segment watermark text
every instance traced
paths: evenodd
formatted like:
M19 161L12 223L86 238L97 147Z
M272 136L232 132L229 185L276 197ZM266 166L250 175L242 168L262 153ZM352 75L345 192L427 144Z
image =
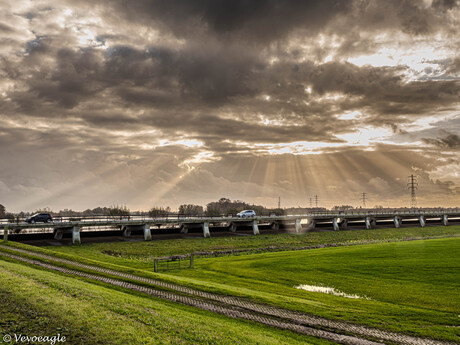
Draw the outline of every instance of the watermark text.
M12 333L14 334L7 334L3 335L2 339L4 343L13 343L11 344L18 343L37 343L41 344L45 343L47 344L54 345L58 343L64 343L66 340L66 336L62 336L59 332L57 335L49 336L32 336L21 334Z

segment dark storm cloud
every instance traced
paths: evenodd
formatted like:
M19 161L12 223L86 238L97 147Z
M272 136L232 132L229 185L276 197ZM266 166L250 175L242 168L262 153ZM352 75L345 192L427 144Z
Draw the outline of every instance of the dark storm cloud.
M234 1L216 0L182 1L178 0L162 1L147 1L143 0L128 4L122 1L112 1L106 4L114 9L116 16L124 16L127 20L160 23L177 35L189 37L198 31L217 34L222 38L236 38L246 40L268 42L284 37L292 31L300 29L307 29L314 33L323 27L338 14L349 11L352 0L332 0L312 1L290 0L256 0L252 1L238 0Z
M140 22L157 27L162 31L168 31L177 36L192 39L194 35L214 35L225 40L238 40L261 44L265 44L285 38L291 34L299 33L310 36L315 35L321 30L336 30L342 35L353 32L355 28L368 29L397 29L412 35L421 35L440 29L444 23L439 16L459 5L457 0L435 0L430 8L421 0L358 1L354 0L329 0L313 1L291 0L265 0L243 1L209 0L187 1L174 0L166 1L156 0L152 1L142 0L127 4L122 1L111 1L106 3L106 10L110 18L115 21L121 18L130 22Z
M428 144L438 147L442 149L459 150L460 150L460 138L458 134L445 133L448 134L444 137L435 139L431 138L424 138L423 141Z
M432 7L438 9L449 10L459 5L459 1L457 0L434 0L432 3Z
M93 49L80 50L54 49L49 39L32 48L24 61L35 77L23 79L28 86L27 91L11 93L12 98L22 111L35 115L43 102L51 102L58 107L40 116L54 117L59 108L68 116L77 116L92 124L106 123L112 128L134 127L136 122L173 132L185 128L193 135L201 135L203 139L218 135L229 139L256 142L283 142L300 140L323 141L337 141L333 135L355 127L353 121L334 129L334 113L354 109L366 109L368 123L390 125L407 120L397 116L419 115L435 109L457 104L460 90L458 81L442 81L406 82L402 75L404 68L359 67L348 63L333 62L324 64L316 64L310 61L300 63L288 61L268 64L252 51L241 52L235 47L216 46L211 48L192 45L179 50L162 47L151 47L141 50L126 46L114 47L105 52ZM285 121L291 119L282 126L265 125L254 120L259 114L274 120L280 116ZM330 92L348 96L332 102L316 100ZM101 102L110 102L114 108L110 115L94 109L101 108ZM56 59L54 65L44 65L41 60L50 54ZM126 110L141 109L143 114L138 116L126 115ZM80 114L64 111L80 106L93 108L81 110ZM218 116L226 111L233 113L232 118ZM305 90L309 86L313 91L310 96Z
M168 205L167 198L195 203L206 181L208 186L207 201L215 199L215 193L246 190L250 198L285 193L294 200L301 200L298 191L306 195L313 190L334 195L361 192L363 188L378 195L401 200L406 190L404 177L416 168L432 194L455 190L455 182L448 180L460 162L452 155L458 151L458 136L452 131L441 138L424 140L425 154L415 154L420 147L407 144L396 147L381 147L373 143L360 145L341 138L340 134L355 135L357 142L366 142L366 129L372 134L382 127L391 128L397 138L418 141L422 138L436 138L435 132L449 125L434 125L413 137L412 122L446 113L452 123L459 122L453 115L459 103L458 59L453 58L458 42L457 0L433 1L432 6L421 0L357 1L289 1L283 0L227 1L221 0L175 1L107 1L98 3L69 0L48 6L45 1L39 5L21 4L5 18L0 13L0 131L1 159L11 163L0 167L0 194L13 198L18 194L36 207L60 199L72 207L71 192L76 189L83 209L92 193L101 197L95 201L107 204L135 202L143 209L153 204ZM378 54L384 49L411 54L425 53L426 44L435 51L447 52L423 60L432 71L414 72L411 66L382 67L358 66L347 62L348 58ZM285 154L305 144L315 157ZM343 119L341 115L362 114ZM83 190L88 185L94 192Z
M456 58L455 60L451 61L451 63L448 67L447 69L447 73L448 73L456 75L460 74L460 58Z
M75 106L80 102L95 94L102 89L101 85L103 81L93 78L92 75L99 75L99 67L98 52L92 50L78 51L76 52L69 49L64 49L54 50L50 43L46 43L40 42L30 48L29 53L24 62L32 70L34 70L34 78L28 78L26 81L29 86L28 92L42 100L47 101L55 102L64 108L71 108ZM56 64L47 64L46 58L52 57L56 60ZM27 108L28 103L24 104Z

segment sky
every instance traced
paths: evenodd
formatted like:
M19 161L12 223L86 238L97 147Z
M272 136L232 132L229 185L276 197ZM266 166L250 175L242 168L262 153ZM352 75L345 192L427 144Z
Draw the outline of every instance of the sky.
M176 208L181 204L205 204L223 197L275 208L280 197L282 207L310 207L310 198L318 197L318 206L362 205L361 196L366 193L368 206L398 207L411 205L408 175L417 175L417 205L424 206L460 206L460 0L303 0L167 0L96 0L0 0L0 202L10 211L33 211L40 208L83 210L100 206L125 205L132 210L147 210L155 206Z

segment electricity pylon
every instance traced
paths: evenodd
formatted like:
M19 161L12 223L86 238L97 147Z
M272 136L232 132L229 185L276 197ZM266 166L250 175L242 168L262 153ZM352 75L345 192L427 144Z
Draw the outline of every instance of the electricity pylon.
M361 201L362 199L363 208L366 208L366 203L367 193L363 192L362 194Z
M416 191L418 187L417 176L411 174L408 178L407 188L411 191L411 206L412 208L416 208L417 207L416 196Z

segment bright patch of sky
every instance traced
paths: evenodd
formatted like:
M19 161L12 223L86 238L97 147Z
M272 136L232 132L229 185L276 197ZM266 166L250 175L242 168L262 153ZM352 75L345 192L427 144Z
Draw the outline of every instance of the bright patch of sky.
M393 143L387 139L394 133L390 128L380 127L364 127L358 129L354 132L342 134L336 134L336 137L345 141L344 145L359 146L368 146L372 144L379 143L386 143L391 144Z
M412 48L401 49L396 47L392 48L387 47L379 49L376 53L368 55L364 55L356 57L349 57L346 61L360 67L367 65L375 67L386 67L384 66L395 67L399 66L407 68L404 73L409 81L414 80L437 78L444 74L445 71L441 64L447 59L451 59L455 57L455 52L447 50L444 45L442 48L435 43L431 44L426 42L414 43Z
M346 112L342 114L339 114L335 115L338 119L343 120L355 120L364 118L364 115L359 111L353 111L351 112Z

